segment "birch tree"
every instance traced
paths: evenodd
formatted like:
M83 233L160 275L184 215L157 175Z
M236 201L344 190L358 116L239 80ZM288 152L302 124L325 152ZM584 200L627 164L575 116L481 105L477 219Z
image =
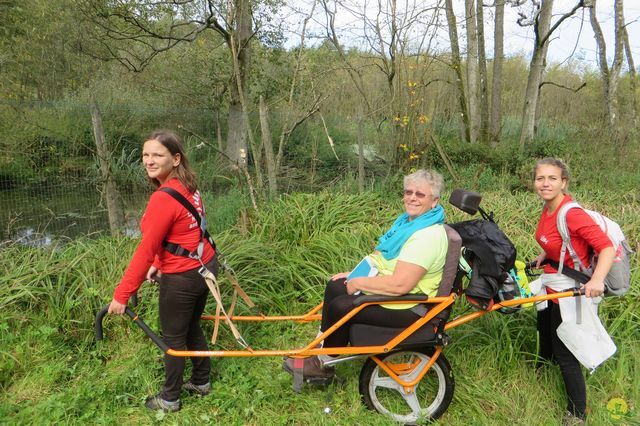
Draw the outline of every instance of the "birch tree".
M467 96L469 116L469 124L470 128L469 133L470 137L469 142L473 144L478 141L480 120L480 114L478 102L478 33L477 33L475 0L465 0L466 36L467 34L467 85L468 91Z
M476 19L478 44L478 70L479 82L478 91L479 125L479 138L482 143L487 143L489 138L489 105L488 82L485 41L483 1L477 0L476 5Z
M535 137L536 113L538 105L543 74L545 69L546 57L551 36L564 20L570 17L580 8L585 6L585 0L579 0L570 11L562 15L551 26L554 0L532 0L534 9L531 17L521 14L517 24L524 26L533 24L534 32L534 45L530 64L522 116L522 125L520 139L520 150L524 149L525 145Z
M498 0L495 5L494 32L494 54L492 80L491 105L490 124L489 139L494 146L500 141L500 137L502 125L502 69L504 57L504 11L505 1Z
M445 0L445 11L447 19L447 24L449 37L451 48L451 66L454 73L454 85L458 100L459 109L462 119L463 134L466 141L471 141L470 126L470 120L467 105L467 98L465 90L462 68L462 63L458 39L457 24L457 20L453 10L452 0Z
M614 20L615 24L614 37L614 51L612 64L609 66L607 60L607 48L604 36L600 25L596 15L597 4L597 0L593 0L589 12L591 25L594 32L594 36L597 46L597 59L601 74L603 85L603 100L607 114L607 122L610 130L615 132L619 118L617 92L624 55L624 42L626 33L624 19L623 0L614 0Z

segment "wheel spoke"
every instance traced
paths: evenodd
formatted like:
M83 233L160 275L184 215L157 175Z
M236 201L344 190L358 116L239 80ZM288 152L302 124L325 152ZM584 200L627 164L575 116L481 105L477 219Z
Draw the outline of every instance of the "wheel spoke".
M408 405L411 409L415 417L420 417L422 410L417 396L414 388L412 392L410 393L401 392L401 394Z
M391 377L379 377L379 376L375 378L374 377L373 382L374 388L383 387L381 388L386 388L398 391L402 394L404 388Z

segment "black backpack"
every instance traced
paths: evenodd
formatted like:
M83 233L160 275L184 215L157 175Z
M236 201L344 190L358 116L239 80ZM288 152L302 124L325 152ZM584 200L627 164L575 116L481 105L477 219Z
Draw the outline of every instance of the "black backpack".
M450 224L461 236L464 249L463 256L472 268L470 282L465 291L468 300L477 307L485 310L491 308L494 299L508 276L508 271L514 268L517 253L514 245L494 221L476 219Z

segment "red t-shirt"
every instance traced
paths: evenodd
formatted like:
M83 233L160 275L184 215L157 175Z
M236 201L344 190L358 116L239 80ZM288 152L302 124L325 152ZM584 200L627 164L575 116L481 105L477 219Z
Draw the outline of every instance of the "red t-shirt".
M585 211L581 209L575 208L568 211L566 217L571 243L582 264L586 267L590 267L590 258L593 250L597 253L608 247L613 247L611 240ZM567 193L555 212L549 215L546 206L543 208L535 235L536 240L546 253L548 258L559 262L562 245L562 238L556 226L557 215L561 207L573 199ZM564 259L564 265L576 269L567 248ZM544 273L557 273L556 269L549 265L544 265Z
M161 191L155 191L151 196L140 223L142 239L136 250L122 279L116 288L114 294L114 299L121 303L125 304L131 295L135 293L146 278L147 271L153 263L162 273L175 273L184 272L199 267L200 263L198 260L172 254L166 251L161 244L164 240L177 244L190 251L195 250L201 240L200 231L197 221L181 204L170 195ZM164 183L161 187L168 187L176 190L192 203L204 219L204 205L198 191L191 193L179 180L174 178ZM210 244L205 243L202 259L205 264L212 259L215 253Z

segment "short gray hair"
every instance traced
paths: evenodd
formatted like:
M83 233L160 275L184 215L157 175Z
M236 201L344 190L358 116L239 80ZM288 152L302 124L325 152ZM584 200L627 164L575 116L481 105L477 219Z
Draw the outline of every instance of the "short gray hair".
M405 188L409 182L421 183L425 183L432 187L433 194L433 198L440 198L442 193L444 189L444 180L441 174L433 170L424 170L420 169L415 172L405 176L403 183Z

